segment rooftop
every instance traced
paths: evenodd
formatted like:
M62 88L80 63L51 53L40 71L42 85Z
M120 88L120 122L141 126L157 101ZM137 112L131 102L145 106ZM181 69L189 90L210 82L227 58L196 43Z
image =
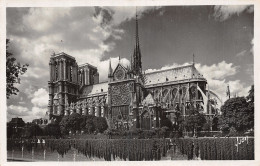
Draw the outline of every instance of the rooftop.
M81 95L87 96L88 95L92 95L102 93L107 93L108 89L108 82L102 82L102 83L91 85L84 86L81 91Z
M54 55L54 57L65 56L69 57L70 58L75 60L75 58L74 57L63 52L59 53L58 53Z
M88 63L84 63L84 64L79 65L79 67L89 66L96 69L98 68Z
M147 73L146 76L147 82L146 80L146 85L151 85L155 84L168 82L177 81L188 79L197 78L204 78L195 67L194 65L185 65L187 66L182 66L168 69L164 70L161 70L153 72Z

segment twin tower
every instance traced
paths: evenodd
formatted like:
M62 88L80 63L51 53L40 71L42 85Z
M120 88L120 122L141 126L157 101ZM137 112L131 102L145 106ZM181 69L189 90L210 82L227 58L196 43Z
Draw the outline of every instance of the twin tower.
M84 86L91 85L99 83L99 74L96 67L89 64L78 65L74 57L62 52L58 54L53 54L50 59L49 65L50 73L50 79L48 83L49 89L49 99L48 110L49 114L60 115L64 115L65 105L71 103L76 102L78 98L79 94L79 89Z

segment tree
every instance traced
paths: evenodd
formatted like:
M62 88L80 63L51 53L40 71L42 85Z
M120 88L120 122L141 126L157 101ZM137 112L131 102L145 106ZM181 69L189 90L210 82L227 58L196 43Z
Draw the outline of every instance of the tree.
M194 132L199 131L201 130L203 126L206 122L206 120L204 116L204 115L199 112L198 108L195 108L193 104L191 104L191 105L187 110L188 113L183 122L183 124L187 131L192 131L192 135L194 135Z
M59 138L61 135L60 126L57 124L49 124L44 128L43 132L44 130L44 135L51 136L56 136L54 137Z
M28 138L32 138L34 137L43 135L43 131L39 126L39 125L31 123L27 122L29 123L26 123L26 124L23 131L23 137Z
M167 118L163 118L161 121L161 127L168 127L168 130L172 130L173 126L171 120Z
M28 64L22 65L18 62L14 62L17 60L13 57L11 56L13 55L8 49L8 45L10 42L10 40L8 39L6 39L6 96L8 100L11 95L18 95L16 94L20 91L15 87L15 84L20 83L20 80L19 75L21 75L25 73L29 65Z
M83 130L87 133L93 133L94 129L95 131L95 127L93 121L93 119L96 117L93 115L84 115L86 116L82 116L81 119L80 126L81 130Z
M212 121L212 130L214 131L218 131L219 129L218 123L219 119L219 115L215 117L214 117Z
M68 124L69 116L64 116L59 124L61 132L61 134L68 134L69 132L68 128Z
M105 131L108 127L106 120L104 117L95 117L93 120L94 128L95 126L95 131L100 132L101 133Z
M12 138L14 137L17 138L21 137L22 132L23 128L25 125L25 123L22 118L18 118L18 117L16 118L12 118L10 122L7 123L7 137L9 138L13 137Z
M64 116L59 124L60 124L60 128L62 133L64 134L68 134L69 131L73 131L80 130L80 118L81 116L77 113L72 113L72 114L68 116Z
M254 85L252 85L250 90L249 91L249 95L246 97L248 101L248 107L250 113L251 111L251 115L248 120L251 122L249 126L249 128L255 129L254 128Z
M227 100L221 108L221 111L222 113L219 119L219 121L220 129L225 132L229 132L230 130L230 128L232 128L238 132L244 132L248 130L249 129L253 128L254 124L254 109L250 108L252 107L250 103L246 101L246 98L242 97L238 97L236 98L232 98Z
M249 95L246 97L249 102L253 102L254 104L254 85L252 85L250 90L249 91Z

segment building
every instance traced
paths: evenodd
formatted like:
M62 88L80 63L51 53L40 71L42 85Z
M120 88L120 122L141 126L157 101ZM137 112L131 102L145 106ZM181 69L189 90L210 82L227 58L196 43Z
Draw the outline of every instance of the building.
M99 82L99 74L97 68L87 63L78 66L75 58L65 53L53 54L50 58L50 81L48 82L49 88L49 97L48 112L50 117L61 116L65 116L75 112L84 115L88 114L97 116L106 117L111 128L121 128L128 129L132 127L147 129L155 127L160 127L160 123L163 118L169 118L174 124L176 119L175 114L177 111L185 118L188 108L193 105L200 109L203 113L211 117L216 113L211 111L209 102L209 93L207 93L207 80L198 71L193 63L189 65L145 74L142 70L142 54L139 46L138 23L136 18L136 41L130 67L125 67L119 62L114 71L111 66L111 60L108 69L108 82Z
M16 137L14 138L19 138L21 136L23 129L23 128L25 125L25 123L22 118L21 118L15 117L17 118L12 118L11 121L10 120L7 124L7 138Z

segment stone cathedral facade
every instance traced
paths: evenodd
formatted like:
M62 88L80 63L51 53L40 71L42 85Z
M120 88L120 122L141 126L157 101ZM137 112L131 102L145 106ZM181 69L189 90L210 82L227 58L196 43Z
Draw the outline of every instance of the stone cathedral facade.
M176 118L175 113L180 112L181 116L186 117L188 108L193 104L205 114L210 116L216 114L208 107L208 94L206 88L207 84L207 80L199 73L194 64L165 70L157 71L145 74L142 70L142 57L139 45L138 27L138 23L136 18L136 41L133 55L131 58L131 66L125 67L119 62L116 68L112 69L110 61L108 68L108 82L99 82L99 73L96 67L87 63L80 65L76 62L75 58L65 53L53 54L50 58L49 66L50 68L50 80L48 81L49 91L49 96L48 113L52 119L53 115L58 116L66 116L75 113L83 115L92 115L105 117L109 123L109 127L114 128L129 129L133 127L146 129L150 129L156 127L160 127L161 119L168 118L175 124Z

